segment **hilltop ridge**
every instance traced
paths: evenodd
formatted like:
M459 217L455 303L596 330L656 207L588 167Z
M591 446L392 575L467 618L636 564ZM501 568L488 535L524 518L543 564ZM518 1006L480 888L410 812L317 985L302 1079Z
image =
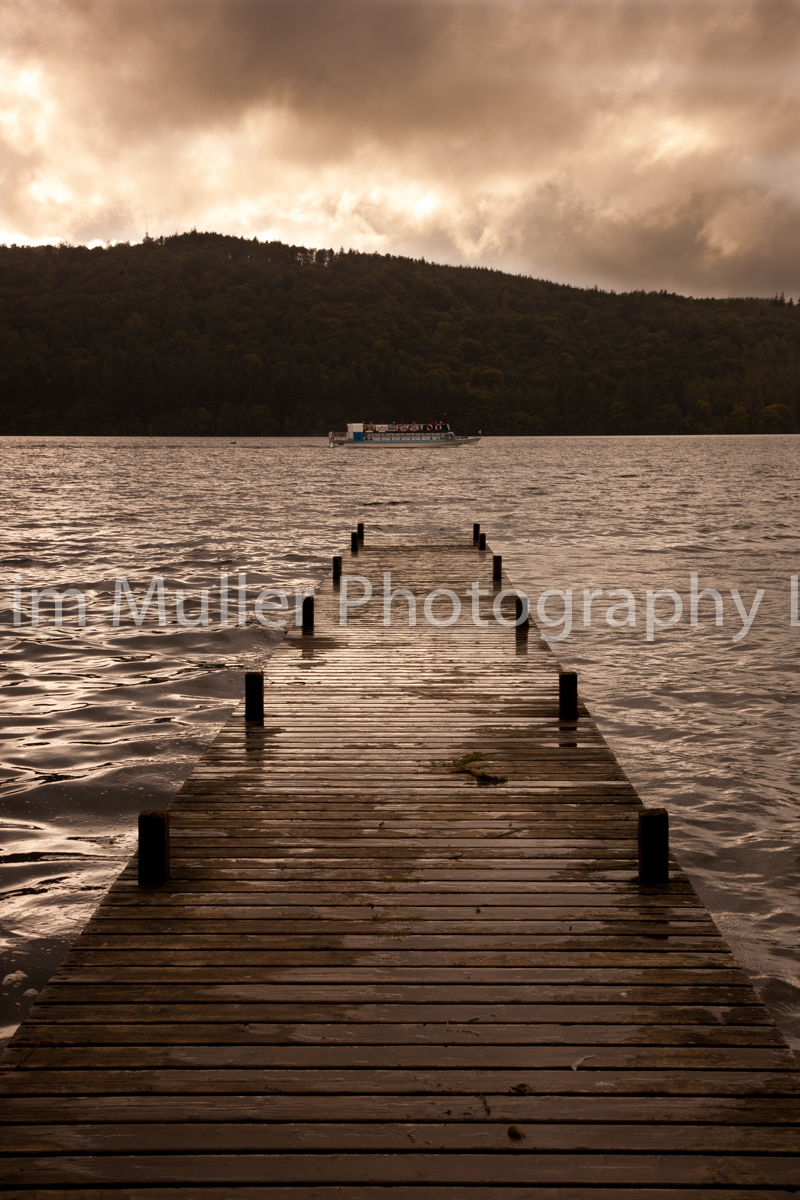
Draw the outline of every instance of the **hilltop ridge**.
M605 434L794 432L800 428L800 308L779 298L695 299L665 292L606 293L477 267L448 266L388 255L306 248L194 231L132 245L0 247L0 434L306 434L341 427L348 420L448 419L458 431L491 434Z

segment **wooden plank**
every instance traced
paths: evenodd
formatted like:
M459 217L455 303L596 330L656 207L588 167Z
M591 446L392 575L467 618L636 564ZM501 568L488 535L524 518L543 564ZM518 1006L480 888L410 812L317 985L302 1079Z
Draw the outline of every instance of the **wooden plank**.
M96 966L119 964L122 968L129 964L164 966L178 970L200 966L217 967L273 966L301 969L309 965L352 966L356 969L364 965L377 972L389 965L409 972L417 967L436 966L455 971L468 967L494 967L501 971L521 967L541 969L543 979L557 978L552 972L579 970L588 983L594 978L611 978L611 973L635 971L645 981L651 971L669 968L677 981L683 968L699 976L721 970L738 978L748 978L729 951L718 953L653 950L639 953L599 951L497 950L479 948L454 955L451 951L382 948L359 952L337 948L300 950L292 947L282 950L240 948L232 949L212 949L211 942L202 949L162 947L158 938L95 938L92 944L101 948L86 948L78 955L68 955L56 976L73 971L90 971Z
M565 1021L574 1019L576 1009L609 1012L614 1024L623 1021L622 1009L635 1008L637 1019L642 1012L671 1005L680 1008L702 1006L711 1014L743 1008L749 1015L762 1010L753 988L715 986L711 988L678 986L595 985L580 983L550 985L527 983L481 985L458 980L457 1004L491 1006L492 1019L503 1019L513 1013L535 1020L541 1012L545 1020L549 1019L553 1003L559 1005ZM193 992L196 1008L201 1005L217 1008L220 1001L254 1004L270 1008L294 1004L298 1019L311 1007L317 1011L320 1005L347 1005L351 1012L384 1011L386 1006L417 1005L439 1012L450 1011L454 989L444 981L427 984L398 983L385 980L373 983L327 983L321 980L298 984L271 981L260 983L213 982L207 979L196 983ZM77 983L55 981L41 994L40 1007L43 1011L55 1006L123 1006L128 1012L134 1005L185 1008L185 983L103 983L88 978Z
M0 1102L0 1124L8 1126L44 1123L50 1127L150 1124L298 1122L436 1122L485 1123L488 1109L493 1121L547 1123L720 1125L727 1127L796 1125L800 1114L800 1095L775 1097L749 1096L745 1107L738 1097L722 1096L548 1096L521 1095L508 1090L503 1094L487 1093L450 1096L387 1095L380 1093L328 1096L310 1095L234 1096L169 1096L75 1097L66 1113L62 1097L18 1097Z
M797 1150L797 1129L762 1125L674 1125L663 1121L656 1124L530 1122L520 1115L515 1122L520 1137L509 1136L507 1118L489 1121L463 1121L454 1116L441 1122L405 1121L368 1122L307 1119L301 1123L273 1120L240 1124L220 1121L181 1123L49 1125L43 1123L0 1129L0 1153L45 1155L89 1153L93 1155L203 1154L211 1160L217 1155L266 1153L315 1155L328 1152L357 1153L376 1152L404 1154L417 1147L446 1153L509 1152L509 1141L529 1144L510 1147L527 1158L547 1152L568 1150L575 1154L618 1151L653 1154L757 1154L766 1156L792 1154ZM769 1157L761 1167L768 1170ZM4 1169L0 1158L0 1180Z
M709 1029L707 1040L674 1033L658 1031L659 1045L653 1046L643 1030L633 1030L627 1042L609 1035L605 1046L592 1028L585 1030L585 1040L557 1028L546 1031L541 1044L531 1041L485 1046L454 1029L449 1040L419 1037L407 1043L379 1038L371 1046L363 1039L354 1043L344 1036L338 1046L323 1038L328 1026L309 1031L306 1042L300 1026L296 1041L267 1027L261 1039L259 1028L238 1025L220 1030L204 1044L191 1026L182 1030L185 1045L158 1032L125 1045L122 1037L104 1047L100 1039L76 1038L73 1048L68 1045L68 1029L63 1043L35 1040L14 1050L19 1054L18 1072L33 1075L45 1070L155 1070L172 1067L211 1070L234 1067L262 1070L312 1071L317 1070L508 1070L514 1078L521 1072L546 1068L593 1072L606 1069L740 1069L745 1065L757 1070L796 1071L796 1060L778 1038L748 1036L748 1031ZM13 1080L4 1079L4 1088L18 1086Z
M197 920L219 917L232 920L258 918L297 920L310 916L317 920L348 921L374 919L376 915L396 914L405 919L473 921L476 914L494 922L576 922L621 920L627 922L688 923L710 929L715 928L707 913L699 906L667 903L645 905L623 904L598 905L587 902L544 905L531 896L526 904L513 904L498 896L487 902L481 895L474 898L474 903L465 903L463 898L448 897L448 902L436 905L404 898L364 896L362 900L329 904L323 899L298 896L285 900L262 896L258 903L240 895L227 900L214 896L199 905L193 897L174 904L171 897L156 896L142 897L143 903L120 903L116 897L107 905L98 920L111 919Z
M317 925L314 932L287 931L283 922L269 926L283 932L254 932L236 925L236 946L264 949L284 947L363 950L384 949L386 937L403 938L408 949L467 950L499 948L515 950L524 938L524 944L532 949L577 951L582 950L654 950L662 946L686 951L693 950L699 955L728 952L727 942L721 937L708 937L650 929L631 932L623 928L610 935L600 931L531 932L527 930L510 929L503 933L480 928L470 933L434 930L428 925L424 933L410 924L399 930L374 921L366 934L350 934ZM230 927L226 922L211 923L213 928L200 931L175 922L177 929L167 929L155 922L143 925L148 933L124 923L117 928L109 923L101 934L92 928L84 935L89 946L96 949L118 941L133 946L174 946L179 934L181 947L229 947L231 942Z
M686 1046L781 1046L781 1037L768 1025L657 1025L657 1030L648 1025L547 1024L532 1025L507 1021L500 1025L471 1019L354 1022L333 1019L333 1014L326 1014L328 1020L301 1022L251 1021L226 1024L221 1021L184 1021L167 1018L157 1022L133 1019L129 1021L77 1021L72 1024L65 1018L48 1025L46 1012L41 1021L31 1022L28 1040L20 1039L19 1048L25 1045L173 1045L321 1045L337 1051L337 1046L397 1046L397 1058L404 1058L406 1045L468 1046L479 1058L489 1045L521 1045L533 1051L539 1045L569 1046L640 1045ZM41 1061L36 1054L25 1065L32 1069Z
M42 1002L28 1019L32 1025L43 1019L49 1022L160 1023L166 1020L181 1022L335 1022L341 1020L375 1023L522 1022L526 1023L597 1024L650 1026L663 1024L772 1026L773 1022L763 1006L733 1006L631 1005L593 1003L513 1004L456 1001L373 1004L323 999L317 1002L262 1003L231 1000L224 1002L214 998L205 1003L85 1003L65 1004Z
M732 1096L744 1111L751 1096L783 1097L800 1095L796 1069L781 1070L778 1060L764 1059L765 1070L746 1069L745 1051L735 1051L711 1066L697 1065L699 1057L650 1053L645 1067L638 1067L634 1055L616 1055L613 1067L567 1070L544 1066L499 1069L490 1067L405 1069L367 1065L347 1068L321 1066L277 1068L209 1067L202 1056L192 1068L115 1069L18 1071L9 1082L9 1097L55 1097L64 1114L63 1096L141 1097L232 1096L295 1095L349 1096L362 1094L403 1095L486 1096L508 1093L511 1088L523 1086L547 1095L657 1095L663 1098L675 1095Z
M210 1184L260 1184L266 1178L273 1184L380 1184L392 1186L416 1183L421 1179L433 1184L534 1186L540 1184L569 1185L648 1185L715 1186L744 1181L751 1187L795 1188L797 1183L797 1156L792 1152L787 1156L731 1154L574 1153L528 1153L516 1151L509 1138L496 1153L409 1152L401 1154L361 1152L357 1154L316 1152L229 1154L90 1155L9 1157L0 1161L0 1180L9 1186L45 1187L95 1184L121 1186L144 1184L190 1188Z
M690 1195L695 1200L785 1200L786 1191L715 1188L693 1188L689 1191L657 1188L596 1188L570 1185L567 1191L561 1187L536 1187L535 1200L676 1200ZM531 1188L448 1185L444 1189L436 1186L391 1185L392 1200L531 1200ZM237 1200L342 1200L343 1192L339 1185L288 1186L263 1184L253 1188L236 1184ZM183 1187L125 1187L125 1200L186 1200L186 1191ZM13 1190L6 1192L7 1200L66 1200L62 1189L36 1188L22 1191ZM120 1191L101 1187L94 1188L69 1188L69 1200L119 1200ZM387 1187L377 1186L347 1185L347 1200L388 1200ZM200 1200L232 1200L229 1188L194 1185L190 1194Z
M641 956L642 964L631 963L624 954L616 966L612 955L561 956L568 965L558 966L559 955L536 964L529 959L514 966L513 954L478 953L455 956L447 952L409 951L414 957L401 963L402 951L350 955L340 951L279 952L217 951L185 951L170 957L169 952L115 949L95 952L73 969L69 963L62 964L51 983L112 983L124 981L170 983L219 982L221 966L226 980L232 983L293 982L309 984L319 980L330 983L343 983L388 981L426 984L467 982L492 984L535 981L545 984L569 983L635 985L660 984L666 986L750 986L747 975L722 955L718 968L701 958L684 957L684 967L669 964L669 955Z

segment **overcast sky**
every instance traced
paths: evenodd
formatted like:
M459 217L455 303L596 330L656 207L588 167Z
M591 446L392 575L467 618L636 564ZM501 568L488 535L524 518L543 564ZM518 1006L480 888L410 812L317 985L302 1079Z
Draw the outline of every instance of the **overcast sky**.
M0 0L0 242L136 240L196 227L321 247L349 247L487 265L567 282L617 288L667 288L697 295L800 293L800 0L216 0Z

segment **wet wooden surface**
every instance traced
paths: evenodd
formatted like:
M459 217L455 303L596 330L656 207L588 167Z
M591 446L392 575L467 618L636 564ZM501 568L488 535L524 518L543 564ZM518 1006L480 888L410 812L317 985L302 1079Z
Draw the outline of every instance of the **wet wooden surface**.
M534 627L524 636L492 619L492 555L463 544L370 545L344 558L344 571L371 578L376 596L339 625L339 594L329 577L317 591L315 633L290 632L266 664L265 724L255 727L234 713L171 805L172 879L159 887L138 887L134 862L123 872L18 1031L3 1060L1 1180L8 1197L256 1198L267 1200L602 1200L787 1197L800 1191L800 1071L781 1034L676 862L667 887L640 888L636 878L637 795L584 708L574 723L558 721L558 663ZM464 611L456 625L435 629L422 616L422 598L439 586L460 594ZM396 600L392 627L383 626L383 573L418 597L418 624L408 627L405 601ZM466 589L476 579L486 591L475 626ZM500 610L513 619L513 597Z

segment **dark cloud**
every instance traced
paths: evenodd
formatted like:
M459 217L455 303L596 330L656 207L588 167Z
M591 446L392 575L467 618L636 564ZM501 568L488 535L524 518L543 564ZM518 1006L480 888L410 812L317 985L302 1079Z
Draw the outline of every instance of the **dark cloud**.
M779 0L535 0L107 0L56 0L45 7L36 0L6 0L0 7L7 47L3 106L2 237L99 239L141 236L146 217L155 231L198 226L492 264L583 283L674 288L701 293L793 291L800 276L798 155L800 151L800 4Z

